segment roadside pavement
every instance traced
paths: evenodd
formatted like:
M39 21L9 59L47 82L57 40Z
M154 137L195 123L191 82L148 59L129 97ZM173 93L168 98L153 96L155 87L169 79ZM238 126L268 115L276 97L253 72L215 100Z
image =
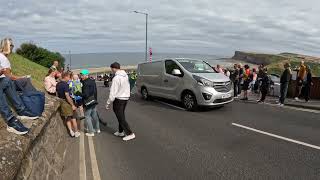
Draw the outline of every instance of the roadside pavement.
M298 101L295 100L291 98L287 98L285 101L285 105L295 107L307 109L318 110L320 110L320 100L314 100L312 99L308 102L306 102L302 99L301 99ZM278 97L272 96L267 96L265 102L271 104L277 104L279 99ZM258 94L253 93L249 93L248 97L250 102L256 102L260 97L260 95ZM239 100L240 102L240 98L236 100Z

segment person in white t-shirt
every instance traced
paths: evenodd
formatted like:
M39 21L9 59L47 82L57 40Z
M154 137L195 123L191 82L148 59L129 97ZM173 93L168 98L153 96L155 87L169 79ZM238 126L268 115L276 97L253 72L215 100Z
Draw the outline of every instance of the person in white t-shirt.
M7 124L7 129L8 131L16 134L21 135L28 133L29 129L22 124L18 119L34 119L38 118L28 111L21 100L16 91L14 83L10 78L6 76L7 70L10 66L10 63L5 54L10 54L12 50L13 46L10 39L3 39L0 44L0 113L3 118ZM18 115L18 117L15 116L11 110L7 102L7 98L9 98Z
M1 41L1 43L2 49L0 55L1 65L0 69L1 67L3 74L0 76L3 77L5 76L11 79L15 83L17 91L36 91L36 90L32 84L31 82L30 75L24 76L22 77L13 75L12 72L11 68L11 64L8 58L9 55L11 54L14 47L12 40L10 38L6 38Z

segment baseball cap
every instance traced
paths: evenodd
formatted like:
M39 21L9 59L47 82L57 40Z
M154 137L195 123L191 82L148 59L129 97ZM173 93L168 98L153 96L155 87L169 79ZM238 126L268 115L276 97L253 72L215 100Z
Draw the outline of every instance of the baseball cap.
M88 71L90 70L84 69L82 70L81 70L80 74L85 75L89 75L90 72Z

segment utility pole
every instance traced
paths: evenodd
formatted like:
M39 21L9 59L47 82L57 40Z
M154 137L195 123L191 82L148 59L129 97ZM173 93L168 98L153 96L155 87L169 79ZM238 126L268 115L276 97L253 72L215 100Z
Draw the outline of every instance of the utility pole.
M71 72L71 61L72 63L71 55L71 51L69 49L69 69Z

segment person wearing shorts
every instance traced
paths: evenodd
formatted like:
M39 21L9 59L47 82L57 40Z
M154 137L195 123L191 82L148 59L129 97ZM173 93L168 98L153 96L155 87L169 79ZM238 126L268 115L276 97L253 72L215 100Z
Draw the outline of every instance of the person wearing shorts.
M80 134L75 116L75 112L77 108L74 104L74 103L70 96L70 92L69 87L67 83L70 79L70 73L66 72L65 71L62 75L62 80L58 83L56 87L57 95L62 101L61 102L61 115L65 120L67 125L68 131L69 129L70 136L74 137L78 137L81 135Z

